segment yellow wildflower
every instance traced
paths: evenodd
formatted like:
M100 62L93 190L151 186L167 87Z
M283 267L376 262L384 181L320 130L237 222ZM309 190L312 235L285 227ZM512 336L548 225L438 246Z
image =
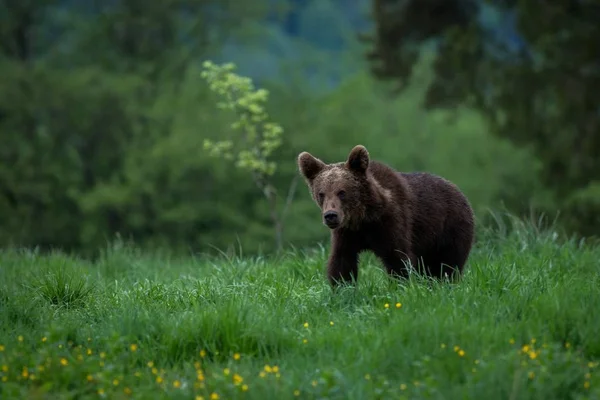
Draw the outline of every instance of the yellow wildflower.
M22 335L19 335L18 337L18 341L21 342L23 342L24 339Z
M161 382L162 384L163 378L161 376L157 376L156 381L156 382L160 384Z
M154 365L153 361L148 361L147 364L148 367L150 368L154 367Z
M93 376L88 374L87 377L86 376L88 382L94 381L93 380Z
M458 351L458 355L461 357L463 357L465 355L465 351L461 349L461 350Z
M203 350L200 350L199 354L201 358L204 358L206 356L206 352L203 348Z
M230 370L229 368L225 368L223 371L223 374L227 376L230 374Z
M0 352L6 351L5 350L5 346L4 345L0 345Z
M118 386L119 385L119 381L118 379L114 379L112 383L113 383L114 386Z
M243 384L241 387L242 391L246 391L248 390L248 386L247 384Z
M402 306L403 305L399 302L395 304L396 308L401 308Z
M129 395L133 392L132 391L129 387L125 387L124 389L124 393L127 395Z
M179 380L175 380L173 383L173 387L178 388L182 387L181 386L181 382Z
M308 328L309 327L309 323L307 322L305 322L303 326L305 327L303 328Z
M64 366L68 365L68 360L65 358L61 358L60 363L62 363L60 364Z
M41 341L44 342L48 341L46 340L48 339L44 336L45 337L42 337Z
M212 394L211 392L210 399L213 400L217 400L219 399L219 395L217 393L213 392Z
M389 303L385 303L384 306L386 309L389 308Z
M300 396L300 390L294 390L293 394L297 397Z
M243 381L243 379L239 374L235 373L232 378L233 381L236 386L242 383Z
M241 357L239 353L234 353L233 357L235 361L236 360L240 360Z
M132 344L130 345L130 349L132 352L136 352L138 348L137 344Z
M265 378L266 374L264 371L261 371L259 374L259 375L261 378Z

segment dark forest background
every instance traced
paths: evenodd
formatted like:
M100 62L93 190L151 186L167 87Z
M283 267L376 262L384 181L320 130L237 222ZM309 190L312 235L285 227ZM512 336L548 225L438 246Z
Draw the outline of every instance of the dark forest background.
M282 146L273 154L278 167L273 183L284 195L297 176L296 155L306 149L327 162L342 161L354 145L363 143L374 157L402 170L430 170L454 181L466 192L476 210L480 227L494 222L489 210L504 210L520 216L557 215L560 227L571 234L589 237L599 234L600 221L600 1L354 0L164 0L153 2L138 0L0 0L0 245L37 246L90 254L120 236L140 245L206 252L241 245L245 254L274 250L276 244L269 203L246 172L224 159L210 157L203 148L204 139L237 141L229 115L216 107L218 99L201 76L202 61L234 62L240 74L253 78L256 85L269 90L268 112L284 129ZM303 182L299 182L284 222L283 239L286 246L306 247L327 240L328 234Z

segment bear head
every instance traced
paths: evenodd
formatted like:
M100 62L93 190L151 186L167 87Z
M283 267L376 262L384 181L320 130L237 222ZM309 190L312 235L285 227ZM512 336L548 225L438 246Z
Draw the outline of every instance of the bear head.
M357 145L351 150L346 161L332 164L327 164L307 152L300 153L297 160L299 169L309 188L313 199L320 208L322 212L323 223L332 230L343 227L357 226L364 218L366 205L370 190L369 178L367 174L369 165L369 153L363 145Z

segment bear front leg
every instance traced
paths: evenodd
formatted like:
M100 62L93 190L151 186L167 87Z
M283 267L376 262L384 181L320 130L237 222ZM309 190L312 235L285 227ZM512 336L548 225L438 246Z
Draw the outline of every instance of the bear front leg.
M378 254L383 263L389 275L395 278L400 278L404 279L409 277L409 269L411 265L416 268L416 259L410 250L405 248L401 249L391 249L382 254Z
M336 237L336 234L332 239L331 253L330 254L327 265L327 277L331 286L334 287L341 283L347 283L358 280L358 259L359 249L355 242L348 238Z

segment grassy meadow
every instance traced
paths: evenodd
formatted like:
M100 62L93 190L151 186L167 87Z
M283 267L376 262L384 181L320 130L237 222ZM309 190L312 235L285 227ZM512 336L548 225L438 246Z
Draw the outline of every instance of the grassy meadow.
M158 251L143 251L119 242L111 246L96 260L89 261L56 253L44 256L28 250L3 250L0 254L0 399L172 398L177 399L581 399L600 398L600 277L599 272L600 248L562 239L551 231L540 231L534 225L514 224L514 229L487 231L480 234L464 279L458 284L427 282L414 276L405 283L389 281L373 256L362 257L358 287L331 291L323 275L328 248L317 248L312 251L290 251L276 258L174 256Z

